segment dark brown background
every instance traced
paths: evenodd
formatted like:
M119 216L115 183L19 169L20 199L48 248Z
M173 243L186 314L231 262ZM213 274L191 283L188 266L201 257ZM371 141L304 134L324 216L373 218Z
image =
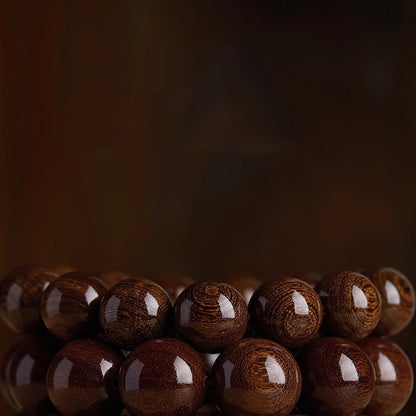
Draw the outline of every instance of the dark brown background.
M0 3L0 273L22 262L64 263L87 270L112 267L134 273L182 270L199 277L218 278L231 271L249 271L265 279L285 270L331 271L346 266L394 265L407 273L413 281L416 273L415 112L415 7L412 1L286 2L191 1L169 2L127 0L122 2L81 0L64 1L4 0ZM416 363L416 351L410 341L415 324L397 338ZM402 415L415 415L416 402L413 398ZM12 336L2 327L1 340ZM11 342L1 342L1 351Z

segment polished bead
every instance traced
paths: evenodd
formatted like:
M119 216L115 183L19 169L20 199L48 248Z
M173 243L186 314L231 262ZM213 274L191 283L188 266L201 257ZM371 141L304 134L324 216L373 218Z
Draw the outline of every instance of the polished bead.
M156 281L160 286L164 288L169 295L173 303L174 303L183 290L194 283L195 283L195 279L185 274L179 273L167 273L158 277Z
M256 291L252 297L249 304L250 321L252 326L259 335L272 339L290 349L296 349L304 345L315 337L319 330L322 322L323 309L321 301L318 295L309 284L301 280L286 276L286 277L269 281L262 284Z
M115 270L107 270L98 274L99 278L109 287L107 288L111 288L118 283L129 278L133 278L130 275L121 271Z
M214 385L214 400L221 411L225 414L231 416L286 416L290 414L297 402L301 391L301 376L298 365L290 352L280 345L273 341L259 338L252 338L243 340L230 346L220 354L212 369L212 377Z
M6 325L16 332L40 333L44 329L40 314L40 302L42 294L45 289L58 275L41 266L29 265L24 265L14 270L5 277L0 283L0 313L2 318Z
M121 368L119 386L120 396L125 407L132 416L193 416L197 410L203 403L205 391L206 368L199 354L188 345L174 339L166 338L147 341L134 349L125 360Z
M244 298L247 304L248 304L252 296L255 291L261 284L260 280L255 277L248 274L234 274L227 277L224 281L239 291Z
M54 266L49 266L49 269L53 272L60 276L64 274L66 274L74 271L76 270L72 267L67 265L52 265Z
M55 340L48 337L36 337L27 335L16 343L5 356L6 360L3 365L2 370L2 387L8 396L6 398L11 406L22 415L39 415L47 412L53 410L53 406L49 399L46 384L46 376L49 364L60 345Z
M166 291L153 281L142 278L124 280L110 289L101 302L99 318L104 337L114 345L122 349L131 350L136 346L145 341L155 338L161 337L165 335L171 322L172 303Z
M381 298L379 292L371 281L363 275L357 272L349 271L343 271L330 275L324 278L316 285L315 289L321 298L324 308L324 315L322 327L323 332L330 335L337 336L357 341L369 335L376 327L380 319L381 313Z
M400 347L389 339L373 337L369 337L359 342L359 345L370 359L374 367L376 375L376 384L373 396L369 404L365 410L366 415L371 416L392 416L398 414L407 402L411 394L413 386L413 372L411 364L407 356Z
M175 329L180 337L200 352L219 352L232 343L242 338L246 330L248 317L246 302L238 291L227 284L213 281L202 281L193 284L182 292L175 304L174 315Z
M395 335L401 331L409 324L413 317L415 312L415 291L409 279L401 272L393 268L387 267L382 267L377 269L363 272L374 284L380 292L382 301L382 311L380 321L373 334L377 336L385 336L389 337Z
M117 387L119 370L124 357L118 350L100 341L92 339L80 339L71 342L64 346L55 356L50 364L47 376L47 385L50 398L58 411L64 416L111 416L121 411L122 406L118 396Z
M101 299L107 291L107 288L102 281L95 277L81 272L70 272L59 277L45 290L42 296L41 306L41 310L43 321L51 334L65 341L69 341L78 338L86 336L94 336L99 332L98 313L99 304Z
M297 357L303 377L302 402L301 406L305 411L322 416L356 416L360 415L371 399L375 385L375 375L373 367L367 355L354 342L341 338L329 337L314 340L302 349Z

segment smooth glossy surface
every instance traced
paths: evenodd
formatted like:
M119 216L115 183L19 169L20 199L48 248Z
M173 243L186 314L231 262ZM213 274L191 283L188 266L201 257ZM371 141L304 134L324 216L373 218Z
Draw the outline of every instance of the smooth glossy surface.
M58 411L64 416L96 416L113 415L122 410L122 406L117 393L117 383L120 367L124 357L119 351L104 343L91 339L82 339L73 341L62 348L55 356L50 365L47 376L47 383L50 398Z
M45 337L26 336L10 349L2 369L2 383L8 395L8 401L16 411L24 415L35 414L43 414L53 409L52 404L49 399L46 384L46 376L49 364L59 347L58 343L52 339Z
M0 311L1 317L7 326L16 332L38 333L44 329L40 314L40 302L43 291L58 275L41 266L29 265L24 265L14 270L5 277L0 283Z
M287 276L283 278L263 283L256 291L252 297L249 305L250 321L252 326L259 335L272 339L290 349L297 349L313 339L318 332L322 323L323 307L320 299L318 295L310 285L304 281Z
M157 282L160 286L164 288L169 295L173 303L174 303L179 296L188 286L192 285L196 281L192 277L185 274L179 273L167 273L162 275L157 278Z
M206 368L199 354L189 346L177 340L168 338L164 339L152 340L142 344L129 354L121 368L119 386L120 396L126 409L134 416L189 416L194 415L196 411L203 403L205 391Z
M323 332L330 335L346 338L356 341L364 338L373 332L380 320L382 304L380 294L372 282L366 277L359 273L351 271L342 271L328 276L318 282L315 288L321 299L324 306L324 315L322 327Z
M390 340L384 338L370 337L361 341L359 345L369 357L374 367L376 375L376 384L373 396L369 404L365 410L366 415L371 416L393 416L399 413L410 397L413 387L413 372L411 364L407 356L399 346Z
M219 352L232 343L242 338L246 330L248 317L246 302L238 291L228 284L212 281L202 281L194 284L183 291L175 303L174 312L175 328L180 337L200 352Z
M261 285L261 281L255 277L247 274L232 274L224 281L239 291L244 298L247 304L248 304L252 296L257 288Z
M41 303L41 310L43 322L51 334L65 341L68 341L85 336L94 336L99 332L98 313L99 304L101 299L107 291L107 288L102 281L95 277L81 272L70 272L59 277L43 292Z
M375 330L373 335L380 336L392 336L403 330L411 321L415 313L415 292L413 286L407 277L402 273L394 268L386 267L382 267L375 270L362 272L375 284L381 295L382 301L382 311L380 321Z
M298 365L292 355L285 348L273 341L259 338L243 339L238 343L232 345L223 352L216 361L212 370L212 378L214 382L214 399L220 410L227 415L244 416L286 416L290 414L298 400L301 389L301 376Z
M354 342L340 338L329 337L315 340L303 348L297 357L302 374L303 382L301 410L322 416L359 416L370 401L374 391L375 383L375 375L373 367L368 357Z
M122 349L130 350L141 343L151 339L161 337L165 335L168 329L171 319L172 304L168 295L165 290L155 283L147 279L128 279L119 283L109 290L101 302L99 318L104 337L114 345Z

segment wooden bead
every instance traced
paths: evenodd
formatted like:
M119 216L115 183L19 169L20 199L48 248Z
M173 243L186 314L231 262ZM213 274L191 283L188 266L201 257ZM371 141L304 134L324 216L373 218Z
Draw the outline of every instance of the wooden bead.
M107 288L111 288L118 283L122 281L133 277L121 271L113 270L108 270L98 274L99 278L109 287Z
M188 345L174 339L166 338L164 339L151 340L140 345L131 352L123 363L120 373L119 390L121 398L125 407L132 416L189 416L194 415L196 411L203 403L205 390L206 368L199 354Z
M52 272L57 274L59 276L75 271L76 271L73 267L66 265L52 265L54 266L49 266L49 268Z
M41 332L44 328L41 318L40 311L40 302L43 291L51 282L57 278L57 274L51 272L44 267L32 265L24 265L14 270L3 279L0 284L0 313L2 318L6 325L14 331L19 333L24 332L35 334Z
M117 393L117 386L119 370L124 357L119 351L106 344L94 339L79 339L71 342L63 347L55 356L50 365L47 376L47 385L50 398L58 411L64 416L110 416L121 412L122 406Z
M147 279L127 279L119 283L109 290L101 302L99 318L104 337L114 345L125 350L131 350L136 346L145 341L164 336L168 329L171 319L172 303L166 291L157 284Z
M242 338L246 330L248 317L246 302L238 291L227 284L213 281L202 281L193 284L182 292L175 304L174 313L175 328L179 336L200 352L219 352L232 343Z
M373 396L369 404L365 410L366 415L371 416L392 416L398 414L407 402L411 394L413 386L413 372L411 364L407 356L399 346L390 340L383 338L369 337L359 342L359 345L369 357L374 367L376 375L376 384Z
M231 416L251 416L255 415L268 416L285 416L289 415L297 403L301 389L301 376L298 365L292 355L285 348L273 341L259 338L242 339L239 343L232 345L220 354L212 369L212 377L214 385L214 400L220 410L225 414Z
M230 276L224 281L236 289L244 298L247 304L248 304L251 298L255 291L261 284L260 280L253 276L246 274L234 274Z
M327 337L315 340L303 348L297 357L303 379L302 398L301 407L310 413L322 416L359 416L370 401L375 387L375 375L373 367L368 357L354 342L340 338Z
M287 274L288 275L295 278L302 280L309 284L314 288L319 281L323 278L323 275L319 273L315 272L292 272Z
M65 341L69 341L84 336L94 336L99 332L98 313L99 304L101 299L107 291L107 288L102 281L95 277L81 272L70 272L59 277L43 292L41 303L41 311L43 322L51 334Z
M59 344L54 340L47 337L36 337L28 335L21 339L10 349L2 368L2 380L3 388L7 391L8 401L16 411L23 415L36 415L44 414L53 410L53 406L49 399L46 384L46 376L49 365L54 355L59 348Z
M413 317L415 312L415 292L411 283L405 275L396 269L388 267L382 267L377 269L363 272L374 284L380 292L382 301L382 311L380 321L373 334L377 336L385 336L389 337L395 335L401 331L409 324Z
M262 284L256 291L252 297L249 306L250 320L252 327L256 329L257 333L265 337L275 340L287 348L292 349L297 349L313 339L318 332L322 322L323 308L319 296L309 284L301 280L289 276L281 279L276 279Z
M195 283L195 279L185 274L179 273L169 273L161 275L157 278L157 282L160 286L164 288L169 295L173 303L174 303L183 290L194 283Z
M315 288L319 295L324 306L324 315L322 329L324 333L357 341L369 335L376 327L380 319L381 313L381 298L379 292L371 281L363 275L359 273L351 271L341 271L341 272L330 275L318 282Z

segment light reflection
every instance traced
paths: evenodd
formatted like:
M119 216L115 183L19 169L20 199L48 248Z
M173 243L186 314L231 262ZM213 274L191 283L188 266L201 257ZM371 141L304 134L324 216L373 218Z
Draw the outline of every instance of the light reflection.
M300 315L308 315L309 313L309 308L306 300L302 294L295 290L293 293L292 298L294 304L295 314Z
M175 359L173 364L175 368L177 378L177 382L180 384L192 384L193 382L193 378L191 369L189 366L181 357L177 356Z
M111 296L108 300L105 307L105 321L108 323L112 323L118 321L118 313L117 313L120 303L120 299L116 296Z
M10 288L7 294L7 306L10 311L12 311L17 310L20 306L20 297L22 293L22 287L16 283L13 283L10 287Z
M100 368L103 376L104 378L106 374L112 367L113 365L114 364L104 359L102 359L100 363Z
M73 366L73 362L68 359L65 356L58 364L53 374L53 385L55 390L61 389L65 389L69 387L69 379Z
M52 289L49 295L46 299L46 315L52 317L60 313L60 309L59 305L61 304L62 293L59 289L55 288L53 289Z
M235 319L235 311L233 306L229 299L222 294L220 294L218 299L219 305L222 315L223 318Z
M368 306L368 301L366 296L363 290L357 286L353 284L352 291L352 295L354 303L354 306L357 308L366 309Z
M181 325L184 325L189 323L189 320L191 308L193 303L189 299L185 299L180 305L180 321Z
M29 385L31 384L31 380L32 370L35 364L35 360L29 355L25 355L21 361L20 362L16 370L16 385L20 387L21 386Z
M126 391L135 391L139 389L140 385L140 378L142 370L144 366L144 364L138 359L136 359L129 365L124 379L125 383L124 387Z
M285 384L286 381L284 372L282 368L278 362L272 357L268 356L266 360L265 365L268 375L270 384L271 383L278 384Z
M385 284L385 291L387 298L388 303L394 305L400 305L400 294L397 288L391 281L387 280Z
M148 292L145 297L144 300L147 310L149 316L157 316L159 305L158 301Z
M342 353L340 357L339 364L341 372L342 378L345 381L359 381L359 376L356 368L353 362L349 357Z
M226 388L230 388L231 386L231 376L234 368L234 364L228 360L227 360L223 363L224 375L224 387Z
M89 286L85 294L85 298L87 302L87 305L90 305L91 303L92 302L99 297L99 295L95 289L91 286Z
M382 353L379 353L378 360L378 365L380 373L380 379L383 381L395 381L397 380L397 376L396 371L394 365L389 358Z
M267 302L267 299L262 296L261 295L258 299L258 300L260 303L263 309L264 310L265 310Z

